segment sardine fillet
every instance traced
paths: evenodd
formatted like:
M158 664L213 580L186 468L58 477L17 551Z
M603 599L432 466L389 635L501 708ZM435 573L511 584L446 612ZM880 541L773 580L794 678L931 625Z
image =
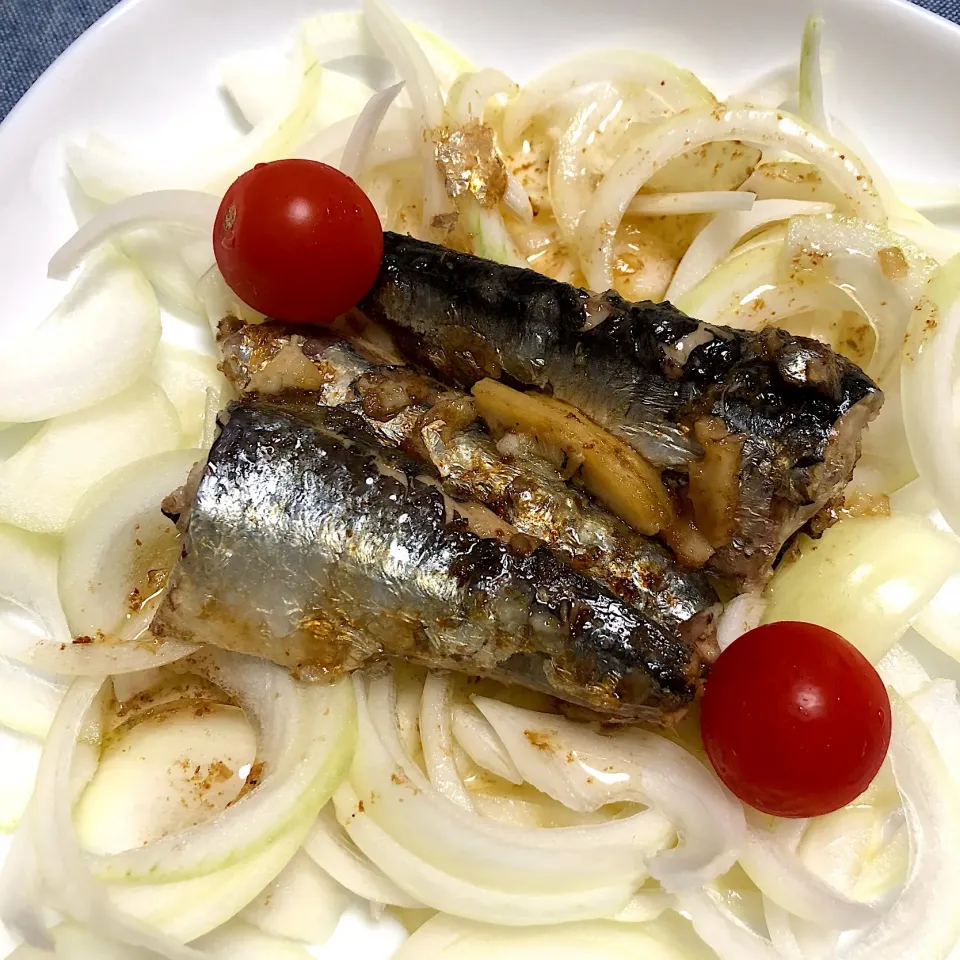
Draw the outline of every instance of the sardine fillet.
M679 492L687 496L686 474L704 453L696 439L697 429L721 425L739 447L739 467L726 504L718 504L731 513L727 542L718 542L709 569L743 590L766 580L785 541L846 487L856 463L862 429L877 413L883 400L880 390L858 367L821 343L774 329L747 331L703 324L665 303L628 303L613 292L594 294L524 269L505 266L388 232L380 277L360 307L367 315L390 327L406 356L448 382L467 389L485 377L536 388L574 406L614 434L629 441L648 461L674 470L681 480ZM710 488L710 477L700 477L696 490Z
M379 444L359 418L342 410L250 402L230 405L221 432L195 484L192 502L182 517L183 552L153 626L155 633L264 656L312 678L332 677L387 656L523 685L616 718L662 721L676 714L697 695L701 665L696 650L563 562L544 546L534 550L470 531L467 516L415 462Z

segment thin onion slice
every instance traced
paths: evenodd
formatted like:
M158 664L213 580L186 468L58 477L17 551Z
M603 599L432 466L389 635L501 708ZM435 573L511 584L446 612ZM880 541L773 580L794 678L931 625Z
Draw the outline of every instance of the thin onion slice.
M516 785L523 783L523 778L500 739L487 719L471 704L455 704L452 711L451 724L452 733L460 746L475 764Z
M861 927L878 918L878 905L863 903L847 896L832 887L807 868L783 835L783 831L771 830L755 823L748 828L748 841L740 855L739 862L749 877L767 898L797 916L807 920L842 929Z
M581 263L589 286L597 291L613 287L614 242L622 220L632 200L653 175L675 157L710 142L726 140L745 140L762 146L783 148L818 165L825 176L848 195L858 215L869 221L883 221L884 211L872 181L861 163L841 145L798 119L782 111L720 106L707 110L689 110L652 126L629 152L620 157L601 182L579 225L579 248Z
M505 890L472 882L446 872L419 857L378 825L366 811L366 806L349 784L344 784L334 795L338 820L359 848L411 896L447 913L491 923L523 926L564 922L618 913L629 903L633 893L633 882L623 881L613 886L552 893Z
M914 302L937 267L936 262L903 237L887 229L850 218L829 215L795 218L789 223L783 252L782 271L789 280L804 282L819 279L831 283L851 296L873 327L877 345L866 369L881 384L898 366L903 348L903 340Z
M296 854L310 825L310 818L305 818L261 851L226 868L188 880L162 883L107 883L108 894L115 907L180 941L189 942L214 930L235 917L275 879Z
M9 335L0 354L0 421L43 421L91 407L132 386L147 370L161 335L159 306L153 291L138 269L127 259L108 249L91 261L67 296L42 323Z
M180 542L175 525L160 512L162 501L186 482L187 476L202 454L196 450L163 452L120 469L91 488L78 503L65 533L59 568L59 593L74 636L118 635L131 616L151 616L167 573L176 561Z
M214 222L220 202L219 198L199 191L177 190L163 190L132 196L111 205L83 225L51 258L48 265L48 276L55 279L64 279L92 252L114 237L154 223L174 224L195 230L199 235L212 236Z
M354 179L358 179L368 166L370 151L382 123L389 109L403 88L403 81L373 95L361 111L344 147L340 163L340 170Z
M645 803L671 820L681 837L679 846L660 853L649 862L650 873L670 892L698 887L731 868L746 838L742 808L688 751L656 735L637 730L622 730L603 736L578 723L556 716L538 713L490 699L475 697L473 702L493 726L525 781L572 809L589 812L607 803L629 801Z
M508 146L517 143L535 116L554 104L560 96L578 88L610 82L623 82L648 88L655 93L671 111L717 103L712 94L694 75L657 56L630 50L612 49L576 55L551 68L524 86L519 96L508 106L503 120L504 138Z
M960 533L960 493L956 480L960 473L960 447L957 442L953 402L954 392L954 364L960 345L960 255L942 266L934 275L913 312L907 329L905 354L901 368L901 381L904 421L911 453L919 475L932 494L942 515L956 533Z
M441 173L434 160L434 147L432 133L441 125L443 118L443 100L438 80L425 54L403 22L380 0L365 0L363 10L366 23L375 40L395 67L402 80L413 105L413 125L412 134L420 145L424 182L423 224L429 229L436 218L452 211L452 206L447 194Z
M268 935L296 940L318 946L326 942L333 932L348 901L348 894L342 887L303 852L299 852L276 879L243 911L242 919Z
M161 342L155 355L151 376L176 409L180 420L182 444L185 448L200 448L203 434L208 390L212 391L219 410L226 406L226 400L232 396L230 385L219 369L217 358L210 355L180 348Z
M739 211L728 211L717 214L699 233L687 249L676 270L664 298L672 302L692 288L729 254L745 235L765 225L797 216L832 213L833 205L819 202L784 200L757 200L749 210Z
M717 623L717 641L721 651L725 649L741 636L759 625L768 602L757 593L744 593L727 604Z
M781 620L806 620L836 631L857 647L871 662L877 663L905 633L914 617L928 604L960 563L960 547L955 538L934 528L925 518L909 515L885 517L859 517L847 519L825 531L818 541L804 540L799 557L780 567L764 593L768 602L763 618L765 624ZM911 564L904 565L903 556L911 556Z
M451 729L452 681L450 674L431 671L427 676L423 690L419 726L425 766L431 781L441 795L467 810L472 810L473 806L467 791L457 771Z
M45 738L65 693L68 685L63 679L29 669L15 660L0 655L0 723L9 729L41 739Z
M294 54L294 70L299 80L285 96L275 103L269 116L236 142L218 147L191 158L180 158L168 167L153 167L101 137L90 137L85 145L72 144L67 147L67 162L87 196L107 202L157 190L176 189L200 190L219 195L238 177L256 164L289 156L304 138L316 105L324 74L311 50L301 42Z
M350 839L337 821L332 804L328 804L322 810L303 845L304 850L316 864L347 890L371 902L413 909L423 908L424 904L403 891L366 857Z
M92 876L79 847L71 817L71 798L70 779L78 742L90 712L97 706L103 684L102 678L84 678L74 682L64 699L43 752L30 814L21 827L32 840L41 881L62 913L95 929L106 938L144 948L171 960L201 960L202 954L118 911L109 901L105 888Z
M178 447L180 440L180 423L175 410L159 389L148 381L143 381L95 405L50 421L14 455L0 465L0 519L37 532L58 533L64 530L76 505L87 490L112 471L146 456Z
M684 215L710 213L725 211L749 211L755 202L755 195L749 192L736 190L729 191L715 190L671 193L640 194L632 200L628 209L631 214L641 216Z
M475 884L506 892L534 894L593 889L622 890L621 883L637 887L647 876L645 861L669 843L673 833L664 817L652 810L595 825L551 828L520 828L470 813L439 795L407 752L401 740L391 675L372 681L369 702L362 688L358 688L360 743L350 775L351 788L364 799L364 808L369 818L423 862ZM404 890L404 877L365 849L367 854Z
M355 732L354 713L349 683L342 682L329 687L297 685L286 697L267 695L267 678L285 686L285 671L241 655L226 656L219 650L214 661L213 681L236 695L243 705L259 710L262 724L264 711L288 715L283 722L296 724L303 732L282 742L279 726L274 729L273 743L266 743L264 753L274 755L272 762L264 756L264 772L258 786L210 821L186 831L119 854L93 858L96 874L106 880L138 881L187 879L229 866L262 849L308 814L318 812L344 773L352 751Z
M825 108L821 56L823 17L812 15L807 19L803 33L799 69L799 116L813 126L831 134L830 118Z

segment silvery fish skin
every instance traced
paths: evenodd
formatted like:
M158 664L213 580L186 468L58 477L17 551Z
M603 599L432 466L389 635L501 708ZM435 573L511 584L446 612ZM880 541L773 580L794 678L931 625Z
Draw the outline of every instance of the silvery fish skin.
M464 389L487 377L542 390L569 403L634 446L648 461L676 472L680 479L704 453L696 437L697 423L717 424L740 443L733 523L727 542L718 542L708 568L743 589L764 582L786 540L832 500L842 495L858 458L861 430L879 411L883 394L858 367L821 343L773 329L752 332L703 324L667 304L629 303L613 292L596 295L524 269L505 266L388 232L379 280L359 307L370 317L390 327L406 357Z
M360 418L340 409L248 401L230 405L208 459L186 493L190 501L179 521L184 532L182 555L153 624L154 633L264 656L313 679L330 677L390 657L522 685L620 720L670 721L698 693L701 667L696 649L647 619L544 547L475 531L474 508L452 502L414 460L378 443Z
M381 442L398 447L432 467L447 495L484 504L522 534L544 542L571 564L654 621L695 644L707 661L716 655L714 618L720 601L703 573L680 568L663 544L639 534L568 483L554 465L520 446L515 455L504 451L475 419L468 397L410 369L374 363L364 358L352 345L320 332L265 324L253 327L223 322L219 338L225 374L240 394L280 394L310 389L301 399L346 408L360 416Z

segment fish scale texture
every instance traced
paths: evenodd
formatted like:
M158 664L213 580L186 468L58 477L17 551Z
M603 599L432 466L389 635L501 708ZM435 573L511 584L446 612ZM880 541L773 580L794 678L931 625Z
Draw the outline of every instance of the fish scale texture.
M0 119L6 116L34 81L72 41L115 5L116 0L0 0ZM960 0L919 0L919 5L960 24Z

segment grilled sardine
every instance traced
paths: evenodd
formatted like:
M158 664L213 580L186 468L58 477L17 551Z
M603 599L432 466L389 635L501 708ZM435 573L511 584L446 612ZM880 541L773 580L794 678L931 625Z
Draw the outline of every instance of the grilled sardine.
M180 523L184 533L182 554L153 625L155 633L262 655L312 678L332 677L388 656L522 685L618 719L665 721L680 712L698 693L701 665L696 649L570 566L557 553L516 533L483 508L450 500L416 461L380 443L360 418L342 409L251 401L231 404L207 460L193 477Z
M715 654L714 617L719 601L703 573L679 567L662 543L639 534L567 483L554 464L531 452L520 436L498 444L474 418L469 397L409 368L373 364L350 345L323 332L268 324L250 326L224 321L219 337L225 374L240 394L271 395L295 393L301 401L344 407L362 417L381 442L399 447L431 468L449 496L483 504L524 535L543 541L579 571L594 579L649 618L695 644L708 660Z
M668 304L628 303L614 293L593 294L524 269L505 266L388 232L380 277L360 307L368 316L389 326L406 356L448 382L467 389L486 377L537 389L570 404L615 435L628 441L647 461L668 471L679 497L690 504L696 522L715 549L708 568L743 589L766 580L785 541L845 488L856 463L862 429L877 413L883 400L880 390L858 367L820 343L775 329L745 331L699 323Z

